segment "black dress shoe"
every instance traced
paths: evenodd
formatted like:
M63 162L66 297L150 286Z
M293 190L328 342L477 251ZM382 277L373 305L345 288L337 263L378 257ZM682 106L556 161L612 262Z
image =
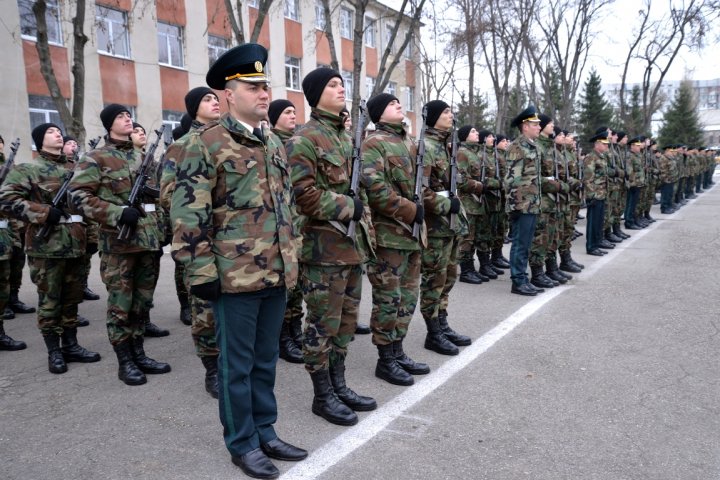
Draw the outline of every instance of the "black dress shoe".
M355 333L356 334L369 334L372 332L370 327L366 324L358 322L356 326Z
M529 284L525 284L517 285L513 282L511 289L511 293L527 296L537 296L537 291L529 286Z
M88 301L99 300L100 296L94 292L89 288L86 286L83 290L83 299Z
M269 457L273 459L287 461L299 461L304 459L308 456L308 452L305 450L294 446L277 438L266 443L262 443L261 446L262 451Z
M239 467L247 475L254 478L267 479L271 479L278 478L280 473L278 469L260 448L258 448L239 456L232 456L232 463Z
M599 242L598 247L602 249L614 249L615 247L616 246L612 243L604 239Z
M598 249L592 249L594 250L587 251L588 256L589 255L596 256L603 256L604 254L603 252Z

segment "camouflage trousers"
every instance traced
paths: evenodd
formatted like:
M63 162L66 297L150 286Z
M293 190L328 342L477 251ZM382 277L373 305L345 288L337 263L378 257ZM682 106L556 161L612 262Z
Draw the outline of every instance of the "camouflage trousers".
M479 231L482 227L480 226L487 221L487 217L484 215L466 215L468 227L468 234L459 238L459 257L461 261L473 261L476 249L479 249Z
M6 306L9 299L10 291L10 287L9 280L11 267L9 258L5 260L0 260L0 312L4 312ZM3 315L0 315L0 330L3 326Z
M504 244L504 240L509 228L509 222L508 215L504 210L498 213L498 222L496 232L495 230L493 234L492 247L493 250L502 249Z
M620 200L620 190L619 186L611 181L606 199L606 206L604 216L604 229L610 228L615 223L619 221L619 217L616 217L616 214Z
M303 341L303 354L306 370L312 372L326 369L341 362L347 356L347 348L354 334L357 323L362 285L362 265L325 266L301 264L301 285L307 310Z
M189 294L185 279L185 268L183 264L178 262L175 262L174 278L175 282L176 293L181 304L189 304Z
M303 290L299 282L295 287L288 291L287 302L284 318L284 323L289 324L294 318L303 318Z
M176 263L175 275L176 289L178 289L178 271L181 275L180 282L182 285L182 289L185 293L191 309L191 335L195 348L197 357L215 356L219 355L219 350L216 335L216 326L212 303L189 294L189 290L185 276L185 269L182 264ZM178 292L179 299L181 294Z
M146 251L142 252L117 254L103 253L101 257L100 274L108 292L107 317L106 321L109 339L112 345L116 345L131 338L143 336L144 332L143 312L149 311L152 305L152 299L158 272L157 266L158 256L156 251Z
M498 235L504 235L504 231L500 234L501 222L501 216L503 216L505 212L493 211L488 211L484 218L484 221L480 224L480 228L477 234L478 239L477 244L477 251L485 253L490 253L494 247Z
M555 251L557 248L557 241L559 224L557 211L553 210L552 212L541 212L538 216L534 235L529 256L529 265L535 267L544 266L548 251ZM552 250L550 249L556 247Z
M417 304L420 279L420 262L421 252L394 249L377 246L376 251L376 258L367 263L367 274L372 287L372 298L371 327L373 332L372 341L374 345L387 345L405 337Z
M572 246L572 240L575 229L575 222L580 209L580 206L568 205L561 213L559 236L558 251L563 252L569 251Z
M82 286L80 282L84 269L81 258L41 258L32 256L28 258L31 280L37 286L38 294L38 327L44 336L53 333L62 334L64 328L77 328L78 324L77 314L78 310L78 305L82 300Z
M621 183L620 186L618 203L615 206L615 211L613 214L615 220L614 224L618 224L623 217L626 205L627 205L627 194L628 192L623 183Z
M449 295L457 279L458 252L459 238L455 237L428 237L428 245L422 252L421 261L420 310L426 322L437 318L438 311L447 311Z
M80 281L81 285L85 288L88 284L88 279L91 271L92 259L93 254L85 254L81 259L83 268L82 269L82 275Z

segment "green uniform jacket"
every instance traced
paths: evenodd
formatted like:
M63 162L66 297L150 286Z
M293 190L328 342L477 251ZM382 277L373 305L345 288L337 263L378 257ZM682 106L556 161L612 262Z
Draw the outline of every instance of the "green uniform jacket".
M583 181L585 190L586 200L603 200L607 197L608 189L608 167L605 155L601 155L592 150L584 159L584 176Z
M368 182L367 193L377 245L388 248L413 251L421 249L419 241L412 236L413 224L417 209L414 200L416 161L417 149L406 133L402 125L393 125L382 123L376 123L376 130L368 135L362 145L363 174Z
M115 141L106 136L105 145L89 152L83 156L75 169L75 174L71 183L71 195L75 206L86 217L100 224L99 245L100 252L117 254L159 250L163 234L159 225L155 200L143 197L146 215L140 218L133 236L127 241L118 240L118 223L132 189L137 169L142 162L133 146L132 141Z
M666 154L660 156L658 163L659 168L660 172L660 182L664 184L667 183L672 183L678 181L678 172L675 160L671 154Z
M184 135L170 145L166 150L162 167L162 172L160 182L160 203L163 208L169 211L171 206L171 200L173 192L175 188L177 161L189 139L189 133L202 127L202 125L194 121L188 133Z
M300 262L315 265L356 265L364 263L370 256L374 256L373 245L374 240L369 210L365 207L360 221L356 223L355 242L338 229L348 224L354 215L354 202L349 195L352 167L352 142L345 130L341 117L313 108L310 120L296 131L294 136L287 143L288 160L292 170L292 182L299 213L305 216L302 232L303 241L300 257ZM360 197L367 206L365 182L361 177L359 189ZM330 222L338 222L337 226Z
M229 114L225 114L219 120L191 133L177 162L176 186L171 199L171 220L173 227L172 255L175 260L184 264L190 286L203 284L220 279L222 293L239 293L256 291L275 286L295 287L298 275L297 251L298 237L293 225L291 206L294 202L289 171L284 149L278 138L268 130L264 131L265 145Z
M50 204L63 183L63 178L72 168L72 163L68 163L64 155L53 155L41 150L38 157L29 162L15 165L8 175L0 191L0 201L4 208L10 208L9 214L28 223L25 239L25 249L28 256L43 258L75 258L85 254L86 246L86 226L80 221L69 223L61 223L52 227L46 240L35 240L35 235L46 221L50 208ZM64 210L69 214L73 212L66 206Z
M540 214L541 196L540 192L541 178L540 153L535 143L521 134L507 149L506 156L509 167L505 181L508 188L508 196L506 204L507 213L518 212L528 214Z
M484 204L483 193L484 186L481 181L482 173L482 163L478 153L481 146L477 143L462 142L458 150L457 160L459 173L466 179L462 186L458 186L458 194L465 210L468 215L485 215L486 212Z
M565 146L557 153L560 163L559 167L561 171L561 179L568 184L570 191L568 195L568 206L579 206L581 202L580 192L582 187L582 182L579 178L579 172L577 160L574 151ZM563 172L568 171L567 175Z
M555 145L553 139L541 135L536 142L541 155L541 190L542 194L541 211L546 212L551 212L556 211L558 198L559 194L568 192L569 188L565 182L561 182L556 173L556 164L557 166L557 172L559 175L559 166L557 163Z
M481 158L485 165L485 176L483 180L484 188L484 199L485 207L488 212L501 212L503 207L501 193L503 183L500 179L499 173L496 167L496 152L495 148L485 145L481 154ZM498 160L498 166L499 168L499 158Z
M642 154L630 152L630 155L628 159L628 173L629 187L644 187L646 182L644 165L643 163L644 159Z

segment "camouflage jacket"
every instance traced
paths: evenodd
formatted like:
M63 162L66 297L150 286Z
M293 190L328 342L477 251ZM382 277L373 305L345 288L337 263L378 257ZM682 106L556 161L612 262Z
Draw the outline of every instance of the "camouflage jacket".
M559 166L557 162L557 154L553 139L541 135L536 142L541 155L541 190L542 194L541 207L541 211L546 212L551 212L556 211L561 193L567 193L569 190L567 184L559 179Z
M495 148L484 146L481 154L481 158L485 165L485 176L483 180L484 188L484 199L485 207L488 212L498 212L502 211L501 191L503 183L500 179L505 177L500 177L496 167L496 152ZM499 168L499 157L497 160Z
M25 229L25 224L16 218L9 216L3 217L0 213L0 221L4 218L8 221L8 227L6 231L1 233L9 235L12 241L12 246L19 249L23 248L23 239L21 238L21 234ZM3 152L0 152L0 168L2 168L5 163L6 158Z
M509 167L506 178L506 182L509 191L506 206L507 213L518 212L528 214L540 214L541 196L540 190L541 186L541 155L535 143L521 134L510 146L507 151L506 156Z
M628 184L630 188L639 187L645 187L645 172L642 154L630 152L627 162L628 166Z
M287 142L291 137L292 139L293 133L282 130L276 128L272 128L274 129L271 129L272 133L276 135L282 143L284 146Z
M608 168L606 156L599 154L593 150L584 158L584 176L583 181L585 190L586 200L604 200L608 193Z
M127 241L118 240L118 223L133 186L137 169L142 161L130 141L115 141L106 136L105 145L89 152L84 155L75 169L75 174L71 183L71 194L74 205L88 218L100 224L99 241L100 252L117 254L159 250L163 235L159 226L155 201L149 198L143 199L145 215L140 218L134 235Z
M610 144L609 148L606 154L608 169L608 185L611 190L618 190L624 182L625 172L622 162L622 147L616 144Z
M482 175L482 162L478 153L481 147L478 143L462 142L458 150L457 160L459 173L466 179L462 186L458 186L458 194L465 210L468 215L485 215L486 211L484 203L483 192L484 186L481 181Z
M292 172L292 182L299 213L306 217L301 231L303 239L300 262L316 265L356 265L364 263L370 256L374 256L373 245L374 240L369 209L367 209L366 180L361 178L359 189L360 196L365 206L361 219L356 225L355 242L339 230L350 222L354 213L354 202L348 194L351 180L352 143L343 126L341 117L313 108L310 120L296 131L294 135L286 144L288 159Z
M660 156L658 164L660 172L659 174L660 182L664 184L667 183L672 183L677 181L679 177L675 159L673 154L665 154Z
M558 154L561 169L563 173L560 177L569 185L568 204L570 206L579 206L581 203L581 194L582 182L579 178L579 170L578 163L574 151L564 146ZM567 175L563 172L567 171Z
M223 293L236 293L257 291L276 286L294 287L298 278L297 237L292 221L291 206L294 201L288 167L283 146L274 135L265 135L265 145L234 118L225 113L217 122L210 122L202 129L191 132L177 163L175 188L171 200L171 217L174 233L172 244L173 259L184 264L189 285L200 285L219 279Z
M496 149L498 161L499 170L499 178L501 182L501 188L502 192L503 204L505 201L505 197L507 193L508 189L505 179L507 177L508 167L506 156L507 152L506 150Z
M63 209L70 219L62 219L60 223L52 227L46 239L35 239L35 235L47 219L51 203L64 180L64 176L72 169L72 163L68 163L64 155L53 155L42 150L38 157L28 162L15 165L8 175L0 191L0 202L9 214L28 223L25 235L25 249L28 256L43 258L76 258L85 254L86 244L86 228L80 215L71 216L75 211L66 205Z
M377 122L375 131L369 134L362 144L363 173L368 183L367 193L377 245L400 250L420 250L420 242L412 236L412 232L416 209L414 200L416 160L417 148L409 138L401 125L391 125Z
M465 213L462 209L457 215L455 230L450 229L450 214L451 202L447 194L450 188L450 174L451 170L450 157L448 153L448 143L449 131L441 131L434 128L427 128L425 135L425 148L423 182L427 187L424 192L425 223L428 229L428 237L452 237L458 235L466 235L468 231ZM457 187L459 192L465 189L466 177L460 174L458 168L458 176Z
M164 208L169 211L171 206L171 200L173 192L175 188L177 160L181 154L184 147L189 139L189 132L172 143L165 151L160 182L160 205ZM194 130L192 127L190 131Z

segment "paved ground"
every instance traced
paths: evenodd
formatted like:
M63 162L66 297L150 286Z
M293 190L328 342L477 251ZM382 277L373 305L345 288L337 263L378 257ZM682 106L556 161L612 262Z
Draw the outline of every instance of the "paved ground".
M279 432L283 438L312 450L311 458L299 464L277 462L285 478L402 479L707 479L720 477L720 321L718 317L717 271L720 266L720 189L716 187L671 216L654 214L660 220L602 259L584 255L584 236L575 242L575 258L588 268L567 286L534 299L511 295L508 277L478 287L459 283L451 294L451 325L478 340L458 357L446 358L421 348L425 329L416 315L406 349L416 359L430 363L434 372L409 388L391 386L373 377L376 352L367 336L359 337L350 348L348 379L357 391L377 397L380 410L361 414L361 422L351 429L331 425L310 413L311 385L301 366L280 362L278 370ZM0 477L4 479L212 479L243 478L224 449L215 401L203 391L203 367L193 352L189 329L178 322L170 256L163 256L163 276L152 315L157 324L172 330L170 337L146 340L148 354L173 365L171 374L150 377L146 386L126 387L116 377L117 365L104 329L104 300L81 304L81 312L92 320L91 326L80 330L80 343L103 354L103 362L87 365L71 364L68 374L48 374L44 346L31 314L5 322L7 333L28 343L27 351L0 353ZM367 283L360 315L368 319L370 289ZM31 304L35 294L27 280L20 297ZM95 268L92 281L97 292L104 291Z

